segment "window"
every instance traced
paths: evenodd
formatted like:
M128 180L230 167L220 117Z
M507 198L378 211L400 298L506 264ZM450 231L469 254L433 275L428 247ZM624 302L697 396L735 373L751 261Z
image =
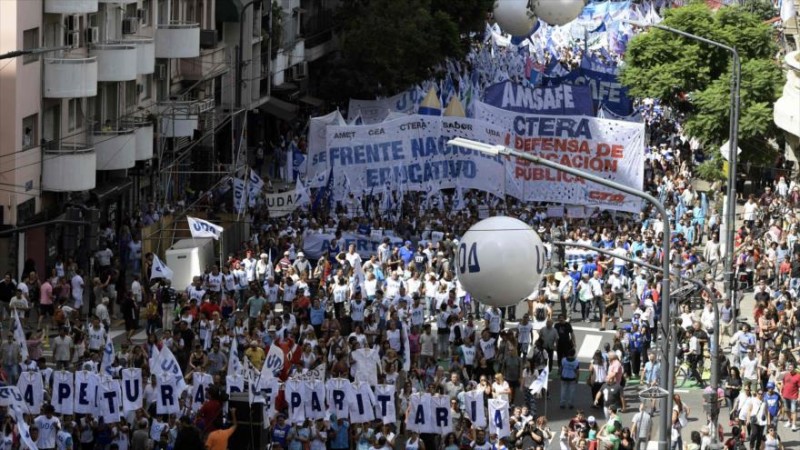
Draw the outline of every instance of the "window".
M84 117L83 108L83 100L79 98L74 98L69 100L68 107L68 130L72 131L83 128Z
M150 16L152 8L151 0L143 0L142 5L140 17L142 27L143 26L148 26L150 23Z
M39 40L39 28L32 28L23 32L23 49L28 50L35 49L40 47ZM30 62L38 61L38 57L37 53L32 55L24 55L23 59L23 63L26 64Z
M32 148L38 146L38 115L35 114L22 119L22 148L23 150Z
M125 83L125 100L126 102L125 107L125 111L129 111L135 108L138 103L139 96L137 90L137 86L136 81L132 80Z
M150 99L152 94L152 87L153 75L149 74L143 77L143 86L142 99L145 100Z

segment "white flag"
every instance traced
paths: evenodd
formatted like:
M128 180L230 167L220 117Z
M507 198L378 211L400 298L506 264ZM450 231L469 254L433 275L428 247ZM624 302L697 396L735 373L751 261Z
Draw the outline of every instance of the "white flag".
M29 426L25 421L23 411L21 406L16 404L9 407L9 411L17 425L20 439L28 450L38 450L38 448L31 436Z
M238 354L238 347L236 342L233 342L230 347L228 363L227 372L226 376L231 376L242 375L244 372L244 368Z
M153 253L153 262L151 270L151 280L155 278L161 278L165 279L172 280L173 276L173 271L169 268Z
M233 178L233 197L234 211L239 214L243 213L245 209L245 181L238 178Z
M257 198L263 188L265 184L263 180L252 168L249 172L248 183L248 205L251 207L255 207Z
M19 353L23 361L27 360L29 356L25 334L19 318L18 314L16 310L14 310L14 316L15 318L13 334L15 343L19 348Z
M269 351L267 354L262 367L260 376L262 380L273 378L278 378L283 369L285 356L283 351L277 344L273 343L270 347Z
M463 190L459 184L456 188L453 201L453 211L459 211L465 208L466 204L463 193Z
M173 382L173 384L177 389L178 396L187 388L181 368L176 358L169 348L165 344L159 353L155 367L150 370L157 375L167 374Z
M296 181L295 194L296 192L297 198L296 205L300 206L312 203L311 202L308 192L304 185L299 176Z
M195 238L203 238L210 237L218 240L221 234L224 230L223 227L204 220L187 216L187 219L192 237Z
M547 389L548 385L549 377L549 369L547 365L545 365L544 369L540 371L538 376L531 384L529 388L531 394L535 395L540 393L543 389Z
M784 23L788 21L792 18L796 16L796 8L793 0L781 0L780 17Z
M106 342L103 350L103 354L101 362L100 372L112 375L111 371L109 370L113 364L115 357L115 351L112 339L110 333L106 333Z

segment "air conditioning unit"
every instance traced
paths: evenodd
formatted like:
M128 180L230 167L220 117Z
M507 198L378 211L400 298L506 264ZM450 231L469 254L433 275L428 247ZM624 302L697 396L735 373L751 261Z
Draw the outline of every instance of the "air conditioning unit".
M155 67L154 74L154 78L157 80L166 80L167 78L167 68L166 64L156 64Z
M212 49L216 47L218 41L217 38L217 34L216 30L200 30L200 49Z
M307 62L302 62L297 64L292 67L292 78L295 80L303 79L307 77Z
M99 43L99 27L90 27L85 29L86 43L89 44L94 44Z
M122 26L122 33L128 35L134 34L138 32L139 19L135 17L128 17L123 19Z
M145 20L146 14L146 10L140 8L136 10L136 17L140 22Z
M68 15L65 20L65 26L66 30L70 32L74 31L78 31L80 27L79 15Z
M66 45L75 48L80 47L80 32L78 31L71 31L66 34Z

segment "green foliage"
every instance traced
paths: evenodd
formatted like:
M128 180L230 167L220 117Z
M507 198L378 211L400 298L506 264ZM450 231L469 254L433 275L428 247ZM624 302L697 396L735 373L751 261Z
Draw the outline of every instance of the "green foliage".
M775 8L770 1L762 0L746 0L742 6L747 11L759 18L760 20L765 21L777 16L778 14Z
M727 179L727 175L723 169L723 160L717 157L713 157L708 159L696 167L696 173L699 178L710 182L721 181Z
M625 63L620 77L623 84L629 87L631 94L640 97L652 97L686 113L686 131L715 149L728 139L730 107L731 59L727 51L662 30L653 29L632 38L625 56ZM770 27L762 23L761 18L740 7L725 7L713 13L704 3L695 3L685 7L668 11L662 24L736 48L741 58L741 73L739 137L745 160L754 155L775 132L772 116L772 106L779 95L783 80L782 72L773 59L777 49L772 39Z
M338 18L341 26L340 41L340 57L329 64L326 79L322 87L323 95L331 100L343 100L350 97L371 98L377 95L392 95L432 76L431 68L448 57L462 57L468 49L467 42L461 38L471 31L481 31L485 14L492 4L490 0L344 0Z

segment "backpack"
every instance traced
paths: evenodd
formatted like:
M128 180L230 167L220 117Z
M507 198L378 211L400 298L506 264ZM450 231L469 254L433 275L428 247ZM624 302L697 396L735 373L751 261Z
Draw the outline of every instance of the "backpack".
M66 315L64 311L63 312L63 308L60 307L55 311L54 316L54 320L56 324L61 325L65 324L66 322Z
M542 307L540 307L536 309L535 313L535 317L536 321L541 322L542 322L546 320L546 308Z

